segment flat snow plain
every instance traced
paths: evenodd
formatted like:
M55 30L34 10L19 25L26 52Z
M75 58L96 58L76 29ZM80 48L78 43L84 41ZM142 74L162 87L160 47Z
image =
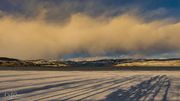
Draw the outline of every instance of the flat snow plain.
M14 101L78 101L76 100L83 101L180 101L180 71L12 71L0 70L0 101L5 101L9 100Z

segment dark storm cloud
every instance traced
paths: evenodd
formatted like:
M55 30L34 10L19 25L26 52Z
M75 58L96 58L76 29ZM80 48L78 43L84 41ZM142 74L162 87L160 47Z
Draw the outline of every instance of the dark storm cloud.
M0 10L7 14L7 15L11 15L16 17L20 17L31 18L37 17L42 10L46 10L46 15L45 19L48 20L53 21L61 21L65 20L69 18L74 14L81 13L85 14L89 16L96 17L100 16L113 17L118 16L124 13L125 12L133 11L137 13L137 15L138 15L147 19L148 20L160 18L168 18L166 17L178 18L180 14L180 11L177 9L180 9L180 2L177 0L150 0L146 1L142 0L1 0L0 3Z

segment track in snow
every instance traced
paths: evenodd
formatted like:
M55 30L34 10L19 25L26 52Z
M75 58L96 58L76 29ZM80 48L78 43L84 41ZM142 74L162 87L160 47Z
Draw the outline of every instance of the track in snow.
M0 71L0 101L4 101L8 100L15 101L34 101L32 100L41 101L73 101L79 100L86 101L97 101L101 100L106 101L180 101L180 72L176 71L144 71L88 71L46 71Z

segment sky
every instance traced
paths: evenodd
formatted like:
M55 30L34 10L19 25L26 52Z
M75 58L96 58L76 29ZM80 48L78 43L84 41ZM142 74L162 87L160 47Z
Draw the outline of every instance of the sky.
M115 56L133 58L135 57L140 58L156 57L155 58L180 58L180 9L180 0L0 0L0 56L17 58L22 59L38 59L42 58L47 59L73 58L82 57L95 57L99 56L106 57L111 57Z

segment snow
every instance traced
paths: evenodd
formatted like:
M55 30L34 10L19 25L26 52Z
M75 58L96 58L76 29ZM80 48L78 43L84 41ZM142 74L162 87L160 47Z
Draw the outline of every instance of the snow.
M32 100L41 101L55 101L59 100L72 101L80 100L85 101L97 101L101 100L108 101L150 101L148 100L155 101L161 101L165 100L174 101L180 101L180 71L0 71L0 101L12 100L15 101L34 101Z

